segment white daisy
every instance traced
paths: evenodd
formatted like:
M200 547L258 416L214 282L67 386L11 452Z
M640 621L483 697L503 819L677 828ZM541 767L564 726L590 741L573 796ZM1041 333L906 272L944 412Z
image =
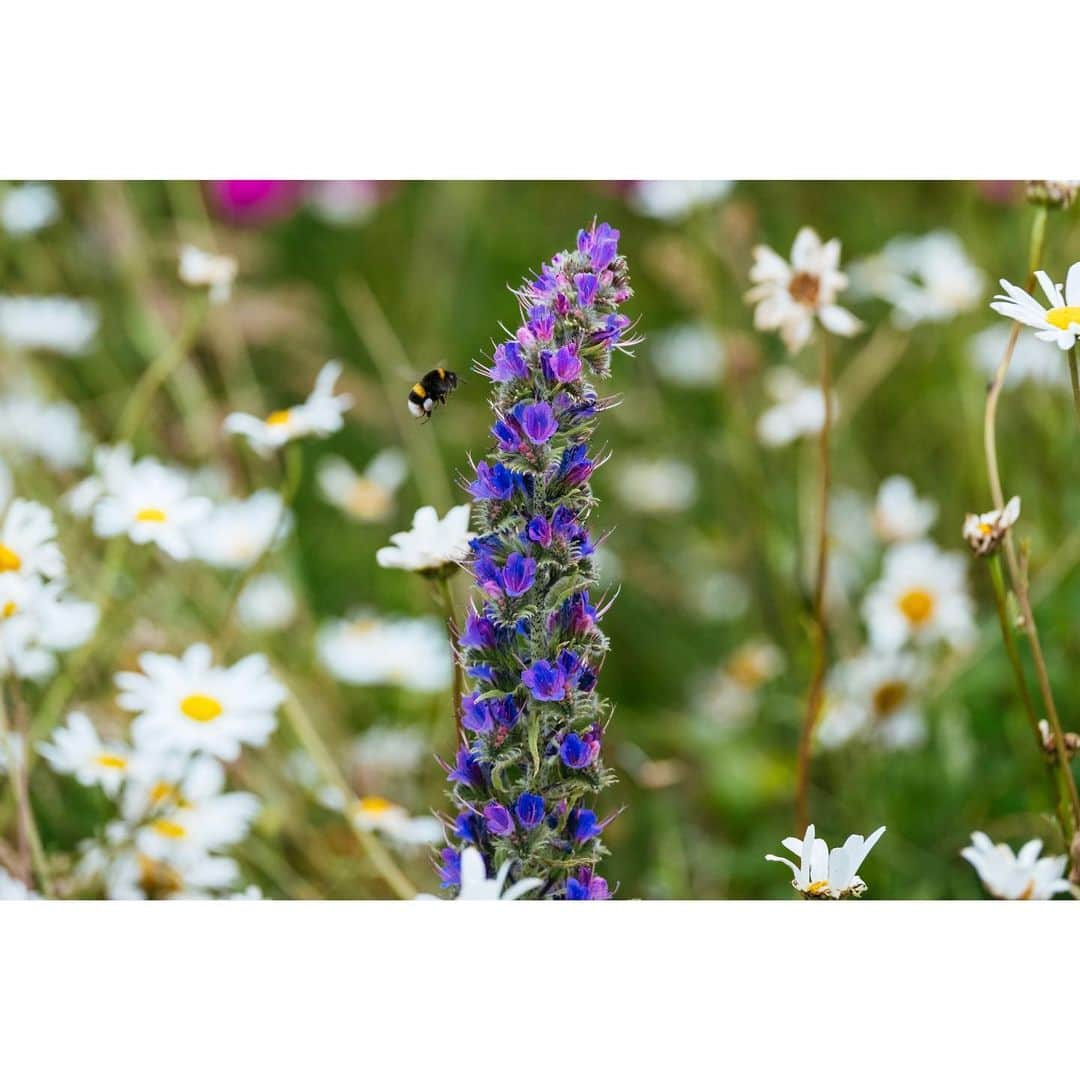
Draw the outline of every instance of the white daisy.
M59 296L0 296L0 340L15 349L48 351L71 356L86 352L96 336L100 321L97 307L92 303Z
M750 272L750 278L754 285L745 296L746 301L755 305L754 325L760 331L777 330L790 352L798 352L811 337L815 316L826 329L840 336L853 336L862 329L861 322L834 301L847 284L847 276L839 271L840 241L835 239L823 244L813 229L804 226L797 234L792 247L790 264L768 246L758 245L754 250L755 262Z
M116 674L120 706L137 714L132 730L136 746L167 751L193 752L202 751L227 761L236 760L242 744L263 746L276 726L275 712L287 696L285 688L274 678L264 655L252 654L228 668L213 666L211 648L203 643L190 646L181 657L144 652L139 659L143 672L123 672Z
M6 574L17 574L27 577L38 575L47 579L61 577L65 571L64 559L56 542L57 530L52 512L41 504L17 497L7 509L0 527L0 581Z
M433 506L420 507L415 513L410 531L394 533L391 537L392 546L380 548L375 555L378 565L385 568L396 568L430 574L457 567L469 555L469 542L476 534L469 530L470 507L467 503L452 508L441 520Z
M736 649L728 658L723 667L707 678L697 696L697 705L708 718L724 728L739 727L757 708L760 687L784 671L784 656L780 649L769 641L749 641Z
M816 435L820 432L825 420L824 397L819 387L805 383L794 370L786 368L777 368L770 371L766 378L766 390L777 403L762 413L757 422L756 429L759 440L766 446L777 447L789 444L797 439ZM834 422L839 413L838 403L834 394L831 410Z
M406 809L378 796L366 796L361 798L350 808L349 817L357 827L366 831L378 831L395 843L405 846L422 846L436 844L443 836L443 829L437 819L430 815L412 817Z
M316 636L316 653L323 666L337 679L350 685L397 685L423 692L439 692L449 687L452 673L450 653L443 624L432 618L378 618L367 612L356 612L347 620L332 620L322 627Z
M1004 387L1010 390L1025 381L1066 390L1070 387L1070 379L1066 365L1062 363L1061 353L1054 344L1040 340L1035 336L1022 335L1017 341L1005 376ZM969 353L974 363L988 380L994 378L1012 333L1007 326L998 324L985 328L970 340Z
M430 741L419 728L404 728L377 726L369 729L353 741L350 756L353 767L364 778L366 787L378 787L376 780L398 777L414 773L427 758L430 753Z
M58 727L52 734L51 741L39 744L38 751L56 773L73 776L83 786L100 785L109 796L116 796L129 771L131 752L128 747L117 741L103 742L87 714L76 711L68 714L65 726Z
M882 482L877 494L873 512L873 523L875 534L886 543L906 542L921 539L933 525L938 515L937 503L930 499L919 498L911 480L903 476L891 476Z
M1042 270L1036 271L1036 277L1049 303L1046 308L1027 292L1003 279L999 282L1005 294L997 296L990 306L996 312L1036 330L1036 337L1044 341L1052 342L1064 351L1071 350L1080 334L1080 261L1072 265L1067 274L1064 291Z
M788 837L782 843L786 849L799 857L801 863L797 866L787 858L768 854L765 860L785 863L795 875L792 884L806 899L838 899L860 896L867 886L857 873L865 859L885 831L885 826L881 826L867 838L857 834L850 835L842 847L829 849L823 840L815 838L815 828L811 823L802 839Z
M967 255L958 237L950 232L939 230L920 237L899 236L890 241L879 255L861 261L850 267L853 290L885 300L893 306L893 321L905 330L923 322L945 322L975 307L983 295L985 277Z
M820 745L830 749L844 744L855 738L869 738L889 748L906 748L919 745L925 741L926 729L921 703L928 673L924 661L909 653L877 653L870 651L841 662L830 673L825 705L816 734Z
M118 448L108 460L108 470L101 475L101 495L93 505L93 525L95 534L101 537L125 535L136 544L153 543L176 560L185 560L193 556L192 537L196 528L202 526L212 510L212 504L206 497L192 494L190 477L179 470L170 468L150 457L125 466L123 452ZM93 487L83 489L83 502Z
M11 876L6 870L0 867L0 901L25 901L38 899L37 895L24 884Z
M35 233L58 220L60 207L54 188L47 183L25 183L13 187L0 197L0 225L9 235L17 236Z
M73 468L85 462L89 449L89 441L76 408L68 402L49 402L40 397L31 389L25 388L0 399L0 449L15 459L37 458L53 469L62 470Z
M270 490L253 492L247 499L236 499L214 506L207 517L200 520L190 536L194 557L216 567L226 569L241 569L253 565L271 545L280 542L291 529L291 517L285 508L280 493Z
M130 483L130 476L133 466L133 451L130 445L121 443L115 446L99 445L93 451L93 472L64 494L62 502L66 509L78 518L90 517L96 504L109 492L124 490ZM151 458L143 460L156 460Z
M379 452L369 463L362 473L357 473L347 461L331 454L320 460L317 471L318 484L324 498L354 520L373 522L385 520L393 510L395 493L404 481L408 471L405 456L397 449L390 448Z
M734 185L732 180L644 180L635 182L630 192L629 200L634 209L647 216L669 221L681 220L699 207L722 201Z
M234 889L240 878L240 869L233 859L190 849L182 857L169 862L154 859L139 851L129 848L100 860L106 895L111 900L193 900L210 899Z
M650 339L652 361L660 376L673 384L686 387L703 387L715 385L721 380L726 368L726 350L722 337L706 323L689 323L654 333Z
M628 507L641 513L656 514L671 514L683 512L692 505L697 497L698 485L694 469L686 462L671 458L623 458L614 471L613 482L615 493Z
M69 599L64 595L62 582L43 582L35 577L24 577L18 574L0 574L0 674L13 673L21 678L39 682L51 676L57 668L55 653L71 651L88 641L97 626L99 611L96 604Z
M468 847L462 851L460 859L460 884L457 900L472 901L502 900L509 901L516 900L542 885L542 880L537 878L525 878L516 882L504 891L504 887L511 868L511 861L504 861L493 878L488 879L483 856L475 847ZM420 894L416 899L429 900L436 898L427 894Z
M250 630L258 632L270 632L283 629L293 621L299 609L296 593L286 580L276 574L268 573L255 576L243 588L237 599L237 616L241 624Z
M997 550L1007 532L1018 519L1020 514L1021 504L1019 496L1013 496L1002 509L979 514L967 513L962 528L962 536L969 544L974 554L981 556L990 554Z
M972 845L961 850L961 854L976 870L984 886L995 898L1010 900L1047 900L1057 893L1070 891L1069 882L1063 877L1067 862L1066 855L1038 858L1043 842L1037 838L1027 842L1016 855L1009 846L1003 843L995 845L985 833L975 832L971 835Z
M217 304L224 303L229 299L238 267L236 259L228 255L209 253L189 244L185 244L179 249L178 276L184 284L194 287L208 287L210 302Z
M874 647L887 651L894 651L909 643L920 644L942 641L957 649L963 649L972 643L975 633L972 601L967 589L965 560L959 554L942 552L929 540L894 546L886 554L881 578L869 591L864 601L863 612Z
M270 456L273 452L294 439L312 435L324 437L341 429L344 423L343 414L352 406L352 397L347 394L334 395L334 386L342 371L341 362L333 361L326 363L317 375L313 392L304 403L290 408L272 412L263 420L249 414L233 413L226 418L224 428L226 432L244 436L255 451L264 456Z

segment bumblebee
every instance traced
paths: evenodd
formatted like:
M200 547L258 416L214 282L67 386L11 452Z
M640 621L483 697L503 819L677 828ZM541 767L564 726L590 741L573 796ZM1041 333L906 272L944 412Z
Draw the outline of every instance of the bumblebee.
M458 377L453 371L440 367L430 371L411 387L408 397L408 407L411 414L418 418L430 417L437 403L445 405L448 397L458 386Z

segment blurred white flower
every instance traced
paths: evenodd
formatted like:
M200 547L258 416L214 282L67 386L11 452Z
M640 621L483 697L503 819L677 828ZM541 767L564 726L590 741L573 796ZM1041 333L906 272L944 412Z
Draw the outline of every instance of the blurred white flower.
M430 752L429 740L420 729L377 726L367 730L353 741L350 756L354 767L366 775L391 777L414 773Z
M267 457L290 441L310 435L324 437L341 429L344 423L343 415L352 405L352 395L334 393L334 387L343 370L340 362L330 360L318 373L313 391L302 404L286 409L274 411L263 420L249 414L233 413L226 417L224 429L227 433L243 435L257 453Z
M961 850L961 854L976 870L984 886L995 898L1010 900L1048 900L1056 893L1070 891L1069 882L1063 877L1067 862L1067 855L1039 858L1043 842L1037 838L1027 842L1016 855L1009 846L1003 843L995 845L985 833L975 832L971 835L972 845Z
M284 539L291 527L291 516L285 508L280 494L272 489L253 492L247 499L236 499L214 506L207 517L200 519L189 536L194 557L216 567L226 569L241 569L253 565L272 545Z
M749 276L755 284L746 294L745 301L755 305L754 324L759 331L777 331L790 352L798 352L811 337L815 316L824 328L840 336L853 336L863 328L861 322L845 309L836 304L837 295L847 286L847 276L839 271L840 243L836 238L823 244L813 228L803 227L796 236L792 247L790 264L768 246L758 245L754 250L755 261Z
M48 183L25 183L11 188L0 197L0 227L10 235L15 236L35 233L58 220L60 207L54 188Z
M784 667L784 655L771 641L748 641L736 649L728 658L723 667L708 677L697 696L697 707L720 726L727 728L737 727L747 720L757 706L760 687L781 673Z
M19 768L25 759L25 741L20 733L12 731L6 733L0 732L0 774L10 774L13 768Z
M510 860L504 861L493 878L488 878L483 856L475 847L468 847L462 851L460 859L460 884L457 899L465 901L516 900L544 883L539 878L524 878L516 882L504 891L505 884L511 867ZM436 898L427 894L420 894L416 899L429 900Z
M263 746L276 726L275 712L287 696L285 688L274 678L264 655L252 654L228 668L213 666L211 647L204 644L191 645L180 657L144 652L139 659L142 672L119 672L114 679L120 691L117 700L121 707L137 714L132 730L136 748L162 751L205 752L229 762L238 758L242 744Z
M686 217L698 207L718 202L725 198L735 183L729 180L643 180L634 183L629 196L629 202L633 208L644 215L669 221L675 221Z
M267 573L258 575L245 585L237 600L237 618L248 630L266 632L280 630L292 623L298 610L296 594L290 585L279 575Z
M1035 335L1038 339L1056 344L1060 350L1067 351L1075 345L1080 332L1080 261L1069 267L1063 294L1061 285L1055 284L1046 272L1038 269L1035 275L1050 305L1047 309L1027 292L1003 279L999 282L1005 295L998 295L990 305L995 312L1037 330Z
M942 552L929 540L894 546L886 554L881 578L869 591L864 601L863 612L874 647L887 651L896 650L909 643L922 644L944 641L958 650L970 646L974 638L973 607L966 580L966 561L959 554Z
M366 796L359 799L349 810L350 819L360 828L367 831L378 831L392 841L403 846L427 846L438 842L443 836L443 829L437 819L430 815L412 817L406 809L379 796Z
M53 469L62 470L73 468L85 462L89 449L89 441L76 408L68 402L48 402L37 395L27 386L0 399L0 450L14 459L37 458Z
M156 860L129 846L116 852L89 848L79 868L83 877L99 877L103 880L107 898L113 900L187 900L208 899L234 888L240 879L239 867L233 859L190 848L172 862Z
M238 267L237 260L232 256L206 252L190 244L181 245L178 260L178 275L181 281L188 286L208 288L210 301L215 304L221 304L229 299Z
M383 200L378 181L368 180L309 181L306 186L306 198L312 210L325 221L334 225L359 224L369 219Z
M324 498L354 520L373 522L385 520L393 510L395 493L404 481L408 471L405 455L399 450L391 448L379 452L369 463L362 474L356 472L348 462L338 456L328 455L320 460L317 471L318 483Z
M693 468L686 462L670 458L631 458L621 460L614 472L613 483L615 493L628 507L642 513L659 514L680 513L694 504L697 494L697 479Z
M1006 533L1019 518L1021 503L1019 496L1014 496L999 510L995 509L982 514L966 513L962 528L962 535L976 555L983 556L993 553L1000 545Z
M652 360L660 376L674 384L689 387L714 386L723 376L726 366L726 350L723 340L712 327L704 323L686 324L654 333L650 339Z
M39 682L51 676L57 668L55 653L69 651L85 643L96 629L99 613L96 604L71 599L63 595L64 583L59 581L43 582L35 576L25 576L15 573L0 574L0 675L13 673L21 678Z
M360 611L347 620L332 620L322 627L316 636L316 652L321 663L335 678L352 685L396 685L423 692L439 692L449 687L452 673L449 649L443 625L434 618L379 618Z
M1035 336L1021 335L1016 342L1004 383L1006 390L1026 381L1067 390L1071 386L1068 370L1060 351L1055 345L1040 340ZM1006 325L993 325L982 330L970 340L970 354L973 361L988 380L993 378L1004 354L1011 332Z
M816 734L821 746L831 749L857 738L868 738L889 748L909 748L925 742L926 730L921 704L928 672L924 661L910 653L877 653L869 651L838 663L830 673L824 709Z
M71 356L81 354L89 348L98 330L100 319L96 305L89 302L58 296L0 296L0 340L15 349L48 351Z
M37 895L24 884L14 878L4 869L0 866L0 901L26 901L38 899Z
M0 515L2 515L8 504L14 492L14 481L12 476L10 470L2 458L0 458Z
M52 512L42 504L16 497L9 505L0 524L0 582L9 574L20 575L26 578L37 576L47 579L61 577L65 571L64 559L56 542L57 530Z
M190 477L179 470L168 467L152 458L144 458L131 465L129 456L126 465L123 450L118 447L109 459L97 489L85 482L69 495L74 504L84 504L88 494L101 494L93 504L93 525L95 534L101 537L125 535L135 544L153 543L176 560L192 558L194 530L203 526L212 509L210 499L192 494Z
M95 506L107 492L122 490L128 486L130 473L133 467L133 449L127 444L112 446L102 444L94 448L93 455L93 472L64 494L62 502L68 511L80 518L86 518L91 515ZM150 458L142 460L156 460Z
M882 299L893 306L893 321L905 330L923 322L945 322L975 307L982 297L985 286L985 276L967 255L958 237L950 232L939 230L920 237L899 236L890 241L879 254L853 264L850 269L853 291Z
M816 435L820 432L825 420L824 398L819 387L805 383L793 369L779 368L770 371L766 378L766 390L777 403L758 417L756 428L758 437L765 446L778 447L786 445L800 438ZM838 404L834 395L832 401L832 414L834 422L839 413Z
M441 520L433 506L420 507L415 513L410 531L394 533L391 537L392 546L380 548L375 555L378 565L385 568L395 568L424 573L431 573L459 565L469 554L469 542L475 535L469 528L470 507L467 503L452 508Z
M132 753L128 747L118 741L102 742L90 718L84 713L75 711L68 714L65 725L59 727L52 733L51 741L39 744L38 751L56 773L73 776L83 786L100 785L109 796L116 796L128 773Z
M815 838L815 828L811 823L802 839L788 837L782 843L786 849L800 858L798 867L790 859L770 854L765 855L767 861L781 862L789 867L795 875L792 884L806 899L838 899L860 896L867 886L857 873L865 859L885 831L885 826L881 826L867 838L857 834L850 835L843 846L829 850L824 840Z
M720 622L733 622L744 616L749 608L751 596L748 586L741 578L727 571L719 570L699 575L698 579L688 585L690 592L689 599L703 616Z
M933 500L919 498L912 482L906 476L889 476L881 485L878 491L873 513L873 527L878 537L885 543L895 543L921 539L933 525L938 515L937 505Z

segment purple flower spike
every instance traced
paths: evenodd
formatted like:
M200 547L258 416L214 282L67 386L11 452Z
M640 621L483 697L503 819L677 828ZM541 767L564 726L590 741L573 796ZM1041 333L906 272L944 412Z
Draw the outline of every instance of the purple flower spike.
M583 273L575 276L574 281L577 289L579 305L584 308L590 306L599 288L599 280L595 274Z
M484 807L483 816L487 828L493 835L504 837L513 834L514 830L513 820L508 810L500 804L493 802Z
M539 515L530 520L526 527L525 534L527 539L545 549L550 547L554 535L551 524L544 518Z
M502 573L503 588L507 595L517 597L529 591L535 581L537 565L535 560L524 556L517 552L512 552L508 557Z
M544 342L551 340L555 323L554 313L548 308L542 304L533 308L529 313L528 328L537 341Z
M440 888L446 888L457 887L460 883L460 854L452 848L447 847L441 850L442 865L437 868L440 880Z
M515 812L523 828L530 831L536 828L542 823L545 813L545 802L542 796L525 792L520 795L515 805Z
M611 897L606 879L597 875L589 868L581 869L575 876L567 878L566 889L566 900L595 901L607 900Z
M572 732L567 734L563 740L559 750L559 756L564 765L574 770L587 768L596 758L592 748L594 744L584 739Z
M484 781L483 772L475 756L464 747L460 747L457 752L454 767L448 773L448 780L453 783L457 783L474 788L480 788Z
M462 698L462 726L468 730L480 734L489 732L494 728L494 723L486 704L479 700L479 694L474 692Z
M571 383L580 378L582 371L582 363L576 352L569 347L563 347L558 350L552 358L549 365L553 379L561 383Z
M479 616L473 611L467 615L465 628L459 639L459 644L463 647L469 647L482 650L488 650L494 648L496 644L496 634L494 625L489 619Z
M591 260L593 269L598 272L603 270L615 259L620 233L604 222L596 226L591 238Z
M527 687L534 698L539 701L556 701L564 699L566 687L565 677L562 671L545 660L541 660L532 664L521 676L522 683Z
M598 822L597 816L594 811L583 808L575 808L568 817L567 828L570 836L575 843L581 844L600 836L603 830L603 825Z
M497 383L507 383L516 379L524 380L528 378L528 368L518 341L513 341L499 345L494 352L492 365L488 372L490 379Z
M515 418L520 424L527 438L535 445L541 445L549 441L558 429L558 425L550 405L545 402L516 406L513 412Z

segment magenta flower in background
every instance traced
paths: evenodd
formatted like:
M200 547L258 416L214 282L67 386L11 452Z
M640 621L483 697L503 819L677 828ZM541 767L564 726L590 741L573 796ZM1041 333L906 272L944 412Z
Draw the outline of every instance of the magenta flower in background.
M303 182L295 180L211 180L204 183L208 204L215 214L235 224L253 225L266 223L290 216L302 201L304 190Z

